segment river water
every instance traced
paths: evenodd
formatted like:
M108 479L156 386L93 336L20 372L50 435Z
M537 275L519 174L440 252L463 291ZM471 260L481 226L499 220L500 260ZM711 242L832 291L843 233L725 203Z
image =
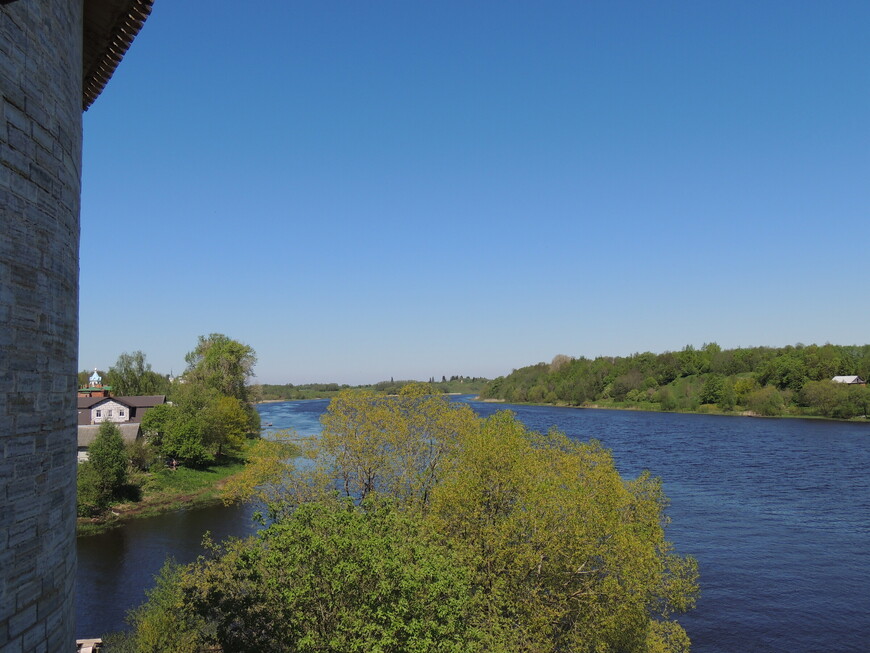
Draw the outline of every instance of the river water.
M508 407L531 429L545 431L554 426L572 437L599 440L612 451L621 474L632 478L646 468L662 478L670 503L668 536L679 552L699 559L702 595L695 610L678 618L688 631L695 652L870 652L870 425L812 420L771 419L523 406L481 403L462 397L482 416ZM199 556L202 534L209 529L214 539L251 533L251 507L217 507L134 521L119 530L78 540L77 637L93 636L123 628L125 611L144 600L144 591L168 554L185 563ZM295 428L300 435L317 435L326 401L296 401L260 405L263 422L276 428Z

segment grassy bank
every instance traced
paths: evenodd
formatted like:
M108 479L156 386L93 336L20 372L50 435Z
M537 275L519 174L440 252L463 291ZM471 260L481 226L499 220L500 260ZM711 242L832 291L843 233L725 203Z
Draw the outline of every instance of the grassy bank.
M847 418L840 418L824 416L812 413L808 411L793 410L773 415L763 415L744 408L728 411L724 410L713 404L703 404L694 409L686 409L677 408L670 410L663 410L660 404L655 402L636 402L618 401L610 399L600 399L593 402L586 402L580 405L558 402L551 403L543 402L509 402L517 405L546 406L585 409L619 410L630 411L688 414L713 415L741 417L753 417L807 419L847 422L867 423L870 418L862 416ZM505 400L483 399L484 402L504 402Z
M156 471L136 473L131 479L132 494L140 497L114 504L101 516L89 518L77 518L77 535L93 535L122 525L129 520L179 510L206 506L218 503L223 500L223 489L228 479L241 471L246 463L248 450L254 441L249 441L243 451L233 456L224 456L221 461L199 469L180 467L176 469L163 468Z

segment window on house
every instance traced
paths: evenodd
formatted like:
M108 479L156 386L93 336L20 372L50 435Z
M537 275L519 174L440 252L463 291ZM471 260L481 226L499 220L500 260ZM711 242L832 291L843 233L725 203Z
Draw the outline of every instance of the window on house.
M107 416L112 418L113 412L110 408L107 412Z
M119 410L119 416L123 417L125 416L125 412L122 408L122 410Z
M101 414L101 410L96 410L95 415L98 418L102 416Z

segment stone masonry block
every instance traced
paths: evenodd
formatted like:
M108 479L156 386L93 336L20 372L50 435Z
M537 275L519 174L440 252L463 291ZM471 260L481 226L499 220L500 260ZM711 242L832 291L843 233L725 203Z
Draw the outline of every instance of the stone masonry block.
M34 603L23 610L18 612L10 617L8 623L10 638L14 638L23 633L27 630L35 625L37 621L37 605Z

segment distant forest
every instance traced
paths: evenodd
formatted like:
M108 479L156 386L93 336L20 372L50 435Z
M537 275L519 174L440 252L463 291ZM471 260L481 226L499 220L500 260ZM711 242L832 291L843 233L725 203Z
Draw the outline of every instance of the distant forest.
M867 416L870 403L870 389L865 385L854 385L832 382L834 375L856 375L866 381L870 375L870 346L798 345L779 348L760 347L723 350L714 342L697 349L688 345L682 351L657 354L647 352L621 357L574 358L560 354L549 363L540 363L514 370L511 374L495 379L482 390L481 397L508 401L573 405L595 405L665 411L745 413L767 416L794 415L818 416L847 419Z
M254 391L258 393L258 398L264 401L310 399L319 398L331 398L341 390L349 389L372 390L378 393L387 394L397 394L401 388L409 384L418 382L413 380L397 380L391 379L368 385L352 386L346 384L330 383L317 383L296 385L292 384L265 384L254 386ZM434 394L443 393L460 393L464 394L479 393L490 380L483 377L474 377L455 375L450 377L442 376L440 382L434 377L429 377L428 382Z

